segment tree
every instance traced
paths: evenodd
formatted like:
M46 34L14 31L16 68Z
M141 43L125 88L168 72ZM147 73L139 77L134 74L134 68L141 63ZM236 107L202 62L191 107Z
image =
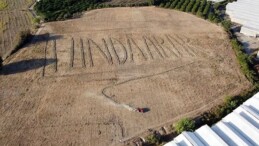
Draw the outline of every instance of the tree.
M170 2L167 2L165 6L163 7L168 8L169 8L171 4Z
M187 6L185 11L187 12L191 12L191 8L192 10L194 3L195 5L195 0L191 0L189 4Z
M160 3L159 7L164 7L164 3Z
M183 4L185 0L180 0L180 3L179 1L176 7L176 9L180 9Z
M209 21L213 21L215 18L215 14L212 12L211 11L208 15L208 17Z
M81 12L89 9L93 9L98 7L98 5L105 1L101 0L42 0L38 2L37 2L34 8L38 14L39 14L44 17L46 21L62 20L67 18L71 18L72 17L74 13Z
M155 1L153 0L148 0L148 4L149 6L154 5Z
M200 4L200 0L196 0L196 1L191 11L193 14L197 14L196 13Z
M206 4L206 0L202 0L198 10L197 15L200 17L204 17L203 14L203 10Z
M232 23L231 25L231 21L227 20L224 20L222 23L222 25L226 31L229 31L231 27Z
M177 133L179 134L184 131L193 131L195 127L195 122L192 120L188 118L183 118L185 119L180 119L182 120L178 121L175 127Z
M207 17L206 16L208 15L211 5L211 1L207 2L207 3L203 11L203 16Z
M174 9L175 8L177 4L180 0L177 0L173 1L173 2L170 6L170 8Z
M181 7L180 11L181 9L181 11L185 11L188 4L189 4L190 0L185 0L185 1Z
M152 144L159 145L159 144L161 140L161 135L158 131L154 131L153 134L148 136L147 138L147 142L148 144Z
M195 14L198 16L202 18L203 18L203 15L201 11L199 11Z

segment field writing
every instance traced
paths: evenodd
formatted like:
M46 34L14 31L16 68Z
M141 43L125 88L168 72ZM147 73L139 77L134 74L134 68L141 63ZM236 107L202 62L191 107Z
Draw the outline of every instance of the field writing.
M228 95L234 95L252 86L240 70L235 54L228 39L226 32L220 27L204 20L182 12L152 7L141 7L137 8L108 8L87 12L80 18L71 20L47 23L35 40L19 51L13 56L5 60L1 73L0 92L1 97L0 122L0 128L3 133L0 137L0 145L25 145L30 144L57 145L126 145L128 139L141 136L150 129L160 128L172 123L186 116L191 117L203 112L218 104ZM137 108L146 109L144 113L134 112Z
M172 59L206 57L206 52L200 50L199 46L193 45L189 42L186 36L179 37L178 35L171 36L173 35L166 34L160 37L154 36L142 36L138 35L136 36L125 34L124 38L120 40L116 38L112 37L102 38L98 41L86 37L84 40L80 37L75 38L73 37L69 38L55 39L50 42L46 47L45 59L54 58L56 63L51 66L47 67L49 70L44 69L44 75L47 76L55 75L56 76L60 73L64 75L73 73L73 69L78 70L77 72L83 73L91 68L96 67L100 67L104 66L108 67L115 67L116 65L133 64L144 64L150 61L156 61L167 59ZM46 74L46 72L51 72L50 69L54 70L55 74ZM66 45L67 47L60 48L61 45ZM45 39L48 41L48 38Z

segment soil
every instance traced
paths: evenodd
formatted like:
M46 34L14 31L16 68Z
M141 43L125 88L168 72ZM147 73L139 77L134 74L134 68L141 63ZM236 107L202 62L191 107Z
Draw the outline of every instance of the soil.
M30 5L34 4L34 0L3 0L0 1L3 2L8 5L7 6L7 7L0 10L0 56L4 59L6 59L16 48L19 43L19 38L21 34L22 31L29 31L29 29L32 33L34 31L32 22L32 18L33 18L31 13L28 9Z
M241 72L227 35L221 27L189 14L177 11L151 7L140 7L138 8L110 8L90 11L84 14L82 18L58 22L46 23L38 37L30 44L6 60L0 75L0 145L123 145L125 140L141 135L149 129L161 127L167 124L171 124L183 117L189 117L196 116L221 102L228 95L233 95L251 87L251 85ZM144 108L144 113L135 112L135 108Z

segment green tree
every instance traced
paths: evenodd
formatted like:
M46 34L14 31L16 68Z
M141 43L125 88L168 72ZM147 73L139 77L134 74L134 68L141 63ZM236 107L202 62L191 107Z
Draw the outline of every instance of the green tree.
M153 0L148 0L148 4L149 6L154 5L155 1Z
M159 7L164 7L164 3L160 3Z
M200 4L200 0L196 0L196 1L191 11L193 14L197 14L196 13Z
M176 6L179 1L180 3L180 0L174 0L172 4L171 3L170 8L174 9Z
M199 11L195 14L198 16L202 18L203 18L203 15L201 11Z
M208 1L203 11L203 16L207 17L208 14L211 6L211 1Z
M187 6L190 2L190 0L185 0L185 1L181 7L180 11L181 9L181 11L185 11Z
M170 8L171 3L169 2L168 1L164 7L166 8Z
M151 135L147 137L147 142L150 144L154 144L158 145L160 142L160 138L158 137L154 134Z
M34 8L38 14L39 14L44 17L46 21L62 20L65 19L70 18L72 17L74 13L81 12L87 10L93 9L99 7L97 6L103 2L103 0L42 0L38 2L37 2Z
M188 118L183 118L185 119L182 119L176 123L176 124L175 128L177 133L179 134L184 131L193 131L195 127L195 122L192 120Z
M191 0L189 4L187 6L185 11L187 12L191 12L192 9L194 4L195 4L195 0Z
M197 16L201 17L205 17L203 15L203 10L206 4L206 0L202 0L199 6L198 13L197 11Z
M227 20L224 20L222 23L222 25L226 31L229 31L231 27L232 23L231 25L231 21Z
M176 7L176 9L180 9L183 4L185 0L180 0L180 3L179 1Z
M211 11L208 15L208 17L209 21L213 21L215 18L215 14L212 12Z

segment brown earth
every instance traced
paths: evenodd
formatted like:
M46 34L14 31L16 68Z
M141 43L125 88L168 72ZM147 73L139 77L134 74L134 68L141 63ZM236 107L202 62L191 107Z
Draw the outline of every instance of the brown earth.
M21 31L30 30L32 27L32 15L29 11L28 9L30 5L36 1L34 0L0 0L0 2L7 4L7 7L4 8L0 10L0 56L5 59L12 51L17 46L19 37Z
M89 11L82 18L67 21L46 23L40 36L31 44L6 60L0 76L0 100L1 104L0 115L0 145L117 145L131 137L138 136L149 129L160 127L166 124L174 122L182 117L193 116L210 108L220 102L225 96L236 94L251 86L240 70L227 36L221 27L191 15L177 11L151 7L144 7L140 8L113 8ZM138 107L146 108L146 113L139 113L131 111Z

